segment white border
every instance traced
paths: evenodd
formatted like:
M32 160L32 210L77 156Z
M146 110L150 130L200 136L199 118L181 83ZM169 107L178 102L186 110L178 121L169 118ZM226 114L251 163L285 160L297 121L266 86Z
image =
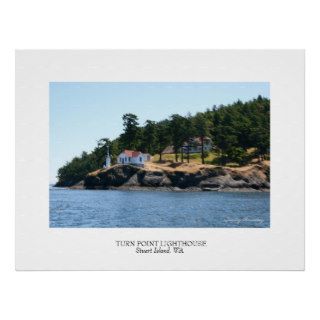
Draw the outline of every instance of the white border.
M87 51L83 50L61 51L49 50L45 51L16 51L16 60L16 270L23 270L300 270L304 270L304 51L281 50L253 51L237 50L197 51L167 50ZM52 81L183 81L220 81L252 81L271 82L271 186L271 228L265 229L50 229L48 225L48 189L49 173L48 150L48 84ZM138 255L131 249L116 248L113 241L122 239L207 240L209 245L205 248L189 248L184 255Z

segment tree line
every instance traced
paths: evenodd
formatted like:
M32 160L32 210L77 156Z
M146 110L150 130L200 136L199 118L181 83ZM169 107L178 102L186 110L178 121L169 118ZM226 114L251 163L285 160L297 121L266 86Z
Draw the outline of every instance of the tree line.
M223 165L232 162L242 165L250 161L252 157L267 158L270 153L270 100L261 96L246 102L238 101L228 105L213 106L203 112L199 112L194 115L188 114L184 116L177 114L173 114L168 118L158 122L149 120L140 126L138 116L131 113L122 115L123 125L123 132L115 139L103 138L99 140L94 150L90 153L83 152L80 156L74 158L58 170L58 185L63 186L71 185L83 179L86 174L102 167L105 161L106 150L109 146L113 164L116 163L117 156L123 149L138 150L152 155L159 154L159 161L162 161L162 152L167 146L171 145L174 151L176 161L189 161L190 155L188 151L191 146L193 137L199 137L201 142L201 162L205 164L206 153L204 149L204 140L207 136L212 139L214 149L217 155L213 162ZM255 151L248 154L247 149L252 149Z

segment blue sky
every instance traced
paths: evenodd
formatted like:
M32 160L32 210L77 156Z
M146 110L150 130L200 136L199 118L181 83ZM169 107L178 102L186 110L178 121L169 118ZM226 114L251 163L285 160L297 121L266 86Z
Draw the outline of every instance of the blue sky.
M147 83L137 82L126 83L98 82L50 82L50 182L55 182L58 168L83 151L91 152L99 139L105 137L112 139L116 138L122 131L122 115L129 112L138 115L141 126L147 119L158 121L166 118L175 113L185 115L189 112L193 114L210 108L214 105L227 104L239 100L246 101L256 97L260 94L264 97L270 97L269 83L256 82L248 83L220 83L216 82L196 83L159 83L151 82Z

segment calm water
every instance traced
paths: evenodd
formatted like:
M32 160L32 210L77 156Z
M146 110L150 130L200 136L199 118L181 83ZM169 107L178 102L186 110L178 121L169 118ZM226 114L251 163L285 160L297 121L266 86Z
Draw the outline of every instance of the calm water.
M72 190L56 188L50 188L50 227L94 227L98 228L107 227L259 227L270 227L270 200L269 193L256 192L250 193L198 192L180 192L134 191L80 190Z

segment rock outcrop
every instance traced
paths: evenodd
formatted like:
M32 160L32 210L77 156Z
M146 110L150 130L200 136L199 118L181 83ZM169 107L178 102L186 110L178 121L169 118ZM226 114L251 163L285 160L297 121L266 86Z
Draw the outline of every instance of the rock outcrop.
M203 167L199 166L199 170L195 170L191 171L172 168L167 168L152 170L137 167L130 165L116 165L108 169L101 169L87 175L84 181L84 188L91 189L134 189L153 190L158 189L160 190L187 191L267 191L270 189L269 176L269 166L254 165L244 168L210 167Z

